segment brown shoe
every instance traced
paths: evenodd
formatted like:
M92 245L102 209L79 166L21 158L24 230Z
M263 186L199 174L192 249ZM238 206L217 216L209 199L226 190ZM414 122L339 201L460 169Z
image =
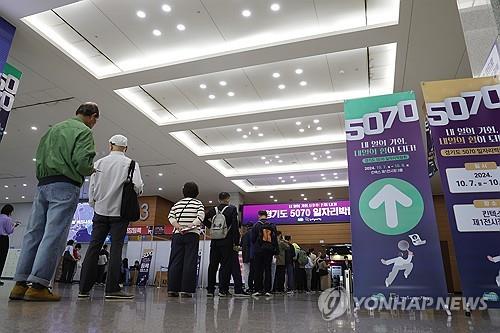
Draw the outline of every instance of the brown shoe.
M24 296L24 300L27 301L51 302L55 302L60 301L61 297L57 294L53 294L48 288L37 289L30 287L26 292Z
M11 300L24 300L24 297L29 287L25 284L18 284L16 283L11 292L9 298Z

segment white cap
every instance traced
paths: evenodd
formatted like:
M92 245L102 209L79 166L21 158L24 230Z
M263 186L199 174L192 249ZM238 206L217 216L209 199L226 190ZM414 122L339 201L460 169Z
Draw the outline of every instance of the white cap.
M111 137L109 141L110 143L117 146L126 147L128 146L128 140L125 136L121 135L118 134Z

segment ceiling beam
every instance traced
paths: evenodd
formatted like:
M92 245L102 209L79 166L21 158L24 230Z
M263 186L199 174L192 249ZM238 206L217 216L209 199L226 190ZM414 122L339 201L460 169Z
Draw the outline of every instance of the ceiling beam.
M398 24L394 24L348 32L340 32L327 35L314 36L307 39L297 40L277 45L260 47L255 49L236 51L232 53L218 55L207 58L193 60L171 65L167 65L129 73L122 74L102 79L105 85L114 89L118 89L158 82L168 81L176 79L240 68L300 58L313 56L391 43L398 42L401 35L401 29Z

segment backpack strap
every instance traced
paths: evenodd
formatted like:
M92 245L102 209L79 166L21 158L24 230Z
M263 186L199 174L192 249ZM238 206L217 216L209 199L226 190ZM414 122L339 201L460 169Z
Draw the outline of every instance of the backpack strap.
M226 208L230 206L228 205L224 207L221 211L222 214L226 209Z
M137 163L133 160L131 160L128 171L127 176L127 182L132 182L133 177L135 169L135 164Z

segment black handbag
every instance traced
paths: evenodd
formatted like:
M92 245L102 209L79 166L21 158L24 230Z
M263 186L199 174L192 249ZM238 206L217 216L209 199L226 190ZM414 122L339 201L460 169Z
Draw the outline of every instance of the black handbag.
M136 221L140 219L140 208L138 200L138 196L135 190L133 181L133 177L135 169L135 162L136 161L132 160L129 167L127 177L123 187L121 209L121 218L128 222L132 222Z

